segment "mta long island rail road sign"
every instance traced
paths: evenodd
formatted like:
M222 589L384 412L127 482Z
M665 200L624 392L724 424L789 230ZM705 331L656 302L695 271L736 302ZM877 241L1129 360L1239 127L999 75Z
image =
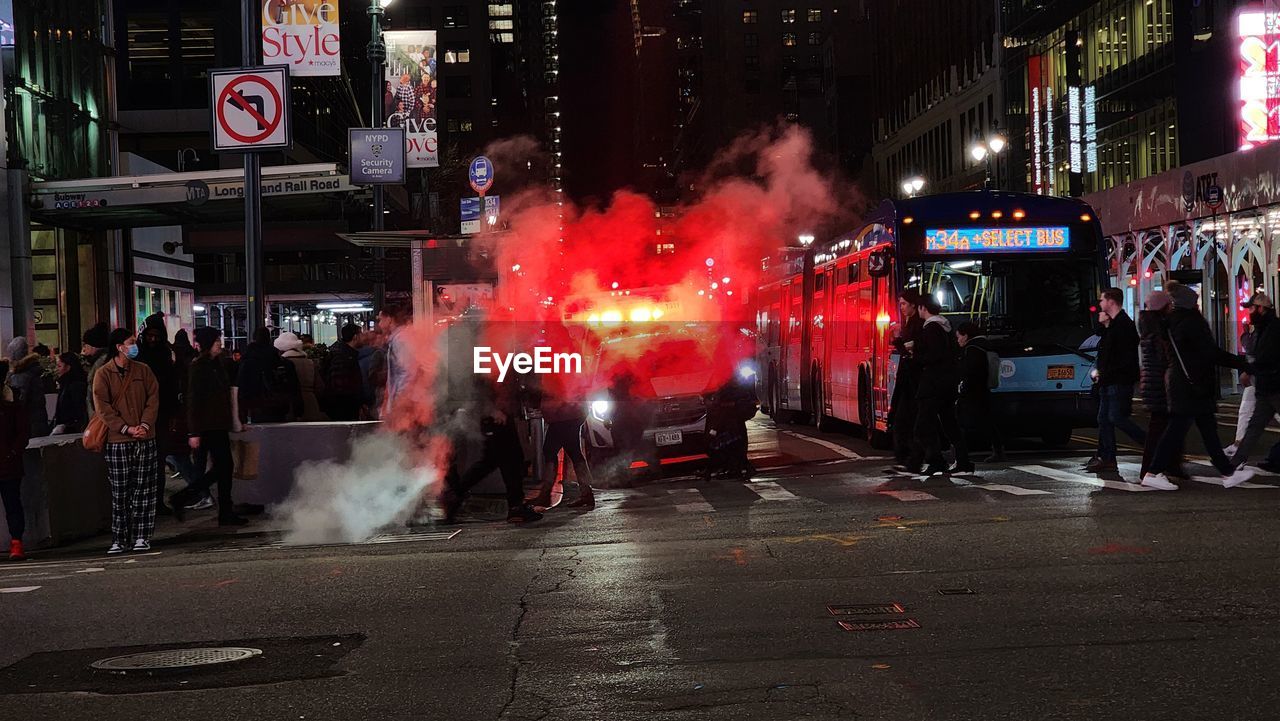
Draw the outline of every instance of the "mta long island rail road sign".
M406 155L405 129L401 128L379 128L375 129L351 128L349 132L349 148L350 178L353 185L400 184L405 183Z
M290 147L292 143L290 115L289 75L287 66L268 66L253 68L210 70L213 149L220 152L256 152Z

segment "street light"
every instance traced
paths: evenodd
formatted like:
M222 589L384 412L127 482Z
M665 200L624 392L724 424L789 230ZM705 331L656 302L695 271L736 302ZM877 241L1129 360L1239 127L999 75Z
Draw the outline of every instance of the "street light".
M996 133L989 137L984 141L979 141L970 146L970 153L975 162L981 162L986 161L987 176L984 183L987 187L991 187L992 183L993 167L994 169L994 187L999 188L999 168L998 157L1008 146L1007 140L1000 134Z
M800 245L807 248L815 241L815 235L806 233L798 236L798 241Z
M904 180L901 186L905 197L913 197L919 194L925 185L925 181L920 175Z

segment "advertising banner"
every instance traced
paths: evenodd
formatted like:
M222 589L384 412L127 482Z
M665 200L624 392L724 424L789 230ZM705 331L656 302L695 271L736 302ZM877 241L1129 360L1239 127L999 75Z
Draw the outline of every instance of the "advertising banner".
M1247 149L1280 139L1280 12L1248 9L1238 15L1239 39L1239 94L1240 98L1239 139L1241 149Z
M290 76L339 76L340 72L339 0L262 0L262 41L263 63L267 65L286 64L290 67Z
M384 108L387 127L405 128L406 149L408 168L439 167L437 121L438 84L437 80L436 31L395 31L382 34L388 50L385 69Z

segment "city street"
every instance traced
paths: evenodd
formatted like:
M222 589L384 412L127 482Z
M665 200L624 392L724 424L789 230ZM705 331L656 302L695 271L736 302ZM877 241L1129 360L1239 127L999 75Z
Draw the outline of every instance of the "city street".
M751 482L699 481L684 476L601 493L602 506L588 515L554 508L543 522L516 528L475 515L459 526L406 529L360 545L288 548L259 524L236 534L194 532L144 553L108 558L90 547L0 566L0 706L10 718L341 719L1272 719L1280 693L1270 682L1280 610L1275 512L1280 478L1270 476L1228 491L1206 478L1168 494L1079 471L1090 450L1082 441L1059 453L1029 446L990 471L926 482L885 471L891 461L850 438L793 425L779 430L763 416L751 425L752 454L763 471ZM194 646L243 646L262 650L262 656L206 671L114 675L88 670L89 662L121 654ZM1132 481L1138 458L1127 455L1120 470Z

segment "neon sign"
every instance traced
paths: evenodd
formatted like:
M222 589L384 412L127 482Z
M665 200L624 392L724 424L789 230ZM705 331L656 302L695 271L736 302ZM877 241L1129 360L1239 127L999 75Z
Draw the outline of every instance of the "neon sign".
M1245 11L1238 15L1240 112L1239 123L1241 149L1246 149L1280 139L1280 13L1264 11Z
M928 229L925 235L925 253L1002 253L1069 250L1070 246L1070 233L1068 227L1002 227L990 228Z

